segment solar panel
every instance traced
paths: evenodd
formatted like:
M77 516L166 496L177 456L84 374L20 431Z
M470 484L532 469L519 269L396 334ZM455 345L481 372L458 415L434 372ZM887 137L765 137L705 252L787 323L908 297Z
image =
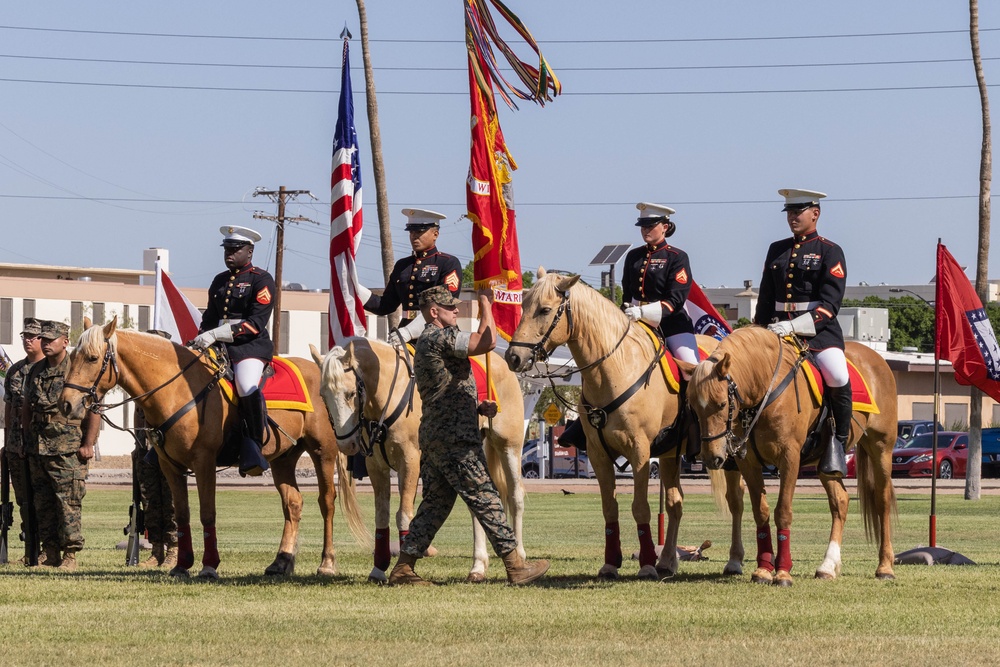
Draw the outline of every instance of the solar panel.
M614 264L632 247L628 244L613 244L604 246L593 259L590 263L591 266L595 265Z

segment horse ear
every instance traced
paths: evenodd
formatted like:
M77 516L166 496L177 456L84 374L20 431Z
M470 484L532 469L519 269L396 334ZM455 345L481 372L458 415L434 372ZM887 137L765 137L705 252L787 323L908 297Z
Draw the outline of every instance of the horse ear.
M715 373L720 379L724 379L729 375L731 364L731 360L729 352L725 352L717 362L715 368Z
M557 291L565 293L569 291L580 279L580 275L575 275L573 276L559 276L557 282L556 287Z
M694 371L698 365L688 362L684 361L680 359L674 359L679 369L689 378Z
M323 358L318 349L310 342L309 347L311 355L316 364L322 369Z
M538 280L539 279L543 278L546 274L547 273L544 267L540 265L537 270L536 276Z
M82 323L84 332L93 326L93 324L92 320L88 316L84 316Z
M107 339L111 337L115 333L117 326L117 315L109 322L103 326L103 330L104 338Z

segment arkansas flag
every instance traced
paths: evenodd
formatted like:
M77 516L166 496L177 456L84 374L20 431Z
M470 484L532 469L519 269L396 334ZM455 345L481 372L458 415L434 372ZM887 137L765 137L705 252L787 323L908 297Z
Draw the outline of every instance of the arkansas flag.
M155 265L153 328L169 333L173 342L183 345L197 337L202 316L200 312L174 284L167 273L162 270L159 260Z
M692 281L691 287L684 307L694 326L695 333L711 336L719 340L733 332L725 318L720 317L717 310L712 304L696 282Z
M471 110L471 153L467 187L468 218L472 221L474 289L492 288L494 292L493 314L500 336L509 341L521 318L522 279L516 228L511 175L517 167L506 146L496 111L492 79L478 46L470 36L467 40Z
M964 272L943 244L939 243L937 251L937 269L935 306L936 326L936 357L952 362L957 382L964 385L974 385L996 401L1000 402L1000 351L994 331L980 300Z
M348 40L350 36L345 29L343 53L341 93L333 147L331 186L331 238L329 252L331 272L328 345L332 347L350 336L364 336L366 332L366 318L363 303L358 294L358 283L355 259L361 241L363 221L361 173L357 137L354 121L350 73Z

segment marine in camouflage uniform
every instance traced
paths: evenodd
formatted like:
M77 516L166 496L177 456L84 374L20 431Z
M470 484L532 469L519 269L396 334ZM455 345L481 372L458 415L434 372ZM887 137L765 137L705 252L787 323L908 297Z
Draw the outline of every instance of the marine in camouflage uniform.
M478 396L469 356L489 351L495 344L495 331L488 296L480 296L481 324L476 334L463 333L456 327L458 299L443 284L424 291L420 298L421 311L428 323L417 342L414 358L414 376L423 407L418 435L421 449L420 472L423 485L423 497L400 548L400 557L389 578L389 584L427 584L411 568L426 550L450 513L457 497L461 497L481 524L497 555L503 558L511 584L528 583L542 576L548 568L548 561L527 562L519 555L515 536L506 518L497 489L488 473L479 422ZM477 573L470 576L470 581L480 582L485 578Z
M177 565L177 529L171 492L159 464L155 451L149 442L147 432L143 430L147 425L142 410L137 408L135 414L135 425L137 432L137 446L133 453L133 457L139 459L133 469L138 469L141 498L143 507L147 537L152 546L152 553L148 559L140 563L140 567L172 567Z
M3 452L10 475L10 479L21 518L21 532L25 531L30 509L26 504L29 480L21 423L24 383L31 365L42 358L40 342L41 326L40 321L34 318L25 318L21 335L26 357L14 363L8 370L4 381L5 401L5 439Z
M35 510L38 522L40 540L45 552L46 564L72 570L76 568L76 555L84 546L81 524L82 501L86 493L87 462L93 455L93 450L101 420L96 414L88 412L83 422L66 418L59 411L58 404L70 363L66 348L68 344L68 325L44 320L41 327L42 350L46 358L33 365L25 383L22 417L32 482L35 489Z

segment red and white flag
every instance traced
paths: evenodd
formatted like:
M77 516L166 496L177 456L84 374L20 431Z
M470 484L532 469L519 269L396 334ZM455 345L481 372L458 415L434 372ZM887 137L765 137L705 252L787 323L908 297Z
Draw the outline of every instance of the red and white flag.
M351 336L366 334L366 318L363 302L358 294L358 283L355 259L361 241L363 222L361 173L357 137L354 120L350 73L348 37L344 38L341 93L333 147L333 159L331 182L331 238L329 252L331 272L328 345L332 347Z
M182 345L194 339L197 335L202 316L200 312L174 284L167 273L162 270L158 260L155 266L153 328L170 333L172 341Z
M937 251L937 268L935 309L936 331L936 358L952 362L957 382L964 385L974 385L1000 403L1000 351L994 331L980 300L963 270L944 245L939 243Z
M692 281L691 287L684 308L691 319L694 326L695 333L711 336L720 340L733 331L726 320L720 316L717 310L696 282Z

